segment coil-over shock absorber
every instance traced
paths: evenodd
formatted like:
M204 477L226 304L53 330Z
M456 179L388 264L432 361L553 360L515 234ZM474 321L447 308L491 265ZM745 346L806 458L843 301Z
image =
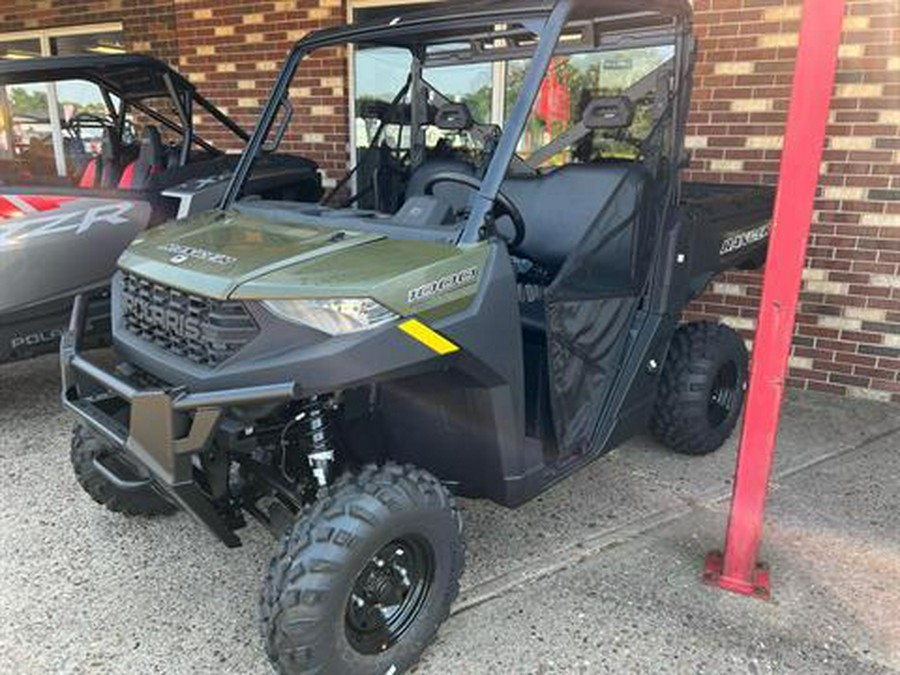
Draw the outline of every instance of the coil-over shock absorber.
M310 450L307 457L313 476L321 488L328 485L331 477L331 471L335 457L335 450L330 431L330 423L322 400L315 396L304 402L296 419L301 429Z

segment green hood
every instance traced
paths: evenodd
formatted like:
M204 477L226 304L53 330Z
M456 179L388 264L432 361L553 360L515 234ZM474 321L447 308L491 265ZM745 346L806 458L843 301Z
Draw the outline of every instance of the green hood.
M329 230L292 225L283 225L236 213L209 212L187 220L169 223L153 229L133 243L120 259L119 266L140 276L192 293L222 300L226 299L240 286L258 277L282 268L379 240L381 236Z
M155 228L136 241L120 259L120 267L146 278L193 294L219 299L265 300L270 299L349 298L370 297L401 315L422 314L433 318L463 308L475 297L487 258L487 245L464 248L438 243L389 239L381 235L297 225L284 225L241 214L214 212Z

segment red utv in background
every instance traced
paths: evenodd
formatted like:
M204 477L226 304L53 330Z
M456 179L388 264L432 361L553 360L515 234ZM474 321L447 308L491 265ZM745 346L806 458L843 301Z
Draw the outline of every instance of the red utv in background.
M181 218L217 206L229 182L238 156L228 155L197 133L194 124L198 117L243 144L249 134L195 90L187 80L158 59L139 55L93 55L0 62L0 364L55 351L76 295L87 293L91 299L89 344L104 344L109 332L108 283L120 253L145 229L173 218ZM317 201L322 192L317 165L300 157L269 154L256 166L246 194L265 198Z

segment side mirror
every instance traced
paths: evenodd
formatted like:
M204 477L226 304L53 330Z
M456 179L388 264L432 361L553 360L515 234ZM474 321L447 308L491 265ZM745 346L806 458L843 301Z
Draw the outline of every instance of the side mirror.
M681 157L678 164L678 169L685 170L690 168L694 157L694 153L693 150L687 149L683 149Z

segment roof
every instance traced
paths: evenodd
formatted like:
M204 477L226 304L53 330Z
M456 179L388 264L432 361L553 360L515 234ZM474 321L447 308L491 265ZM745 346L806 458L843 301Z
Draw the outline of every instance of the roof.
M443 2L438 2L425 9L403 12L402 5L395 7L385 7L379 12L372 14L378 17L387 17L386 24L399 15L411 20L428 19L438 20L459 12L474 15L494 13L549 13L556 4L556 0L447 0ZM692 12L689 0L643 0L639 2L632 0L572 0L573 7L570 19L576 20L601 19L631 15L647 12L670 16L680 15L687 16ZM380 22L376 18L374 23Z
M139 100L168 96L164 75L169 74L177 90L194 92L194 87L182 76L162 61L145 55L129 54L48 57L24 60L0 61L0 84L17 84L43 82L54 82L77 79L94 82L120 98L127 100Z
M358 41L363 44L413 47L433 41L451 40L455 37L465 39L475 28L545 18L561 0L451 0L437 3L427 9L404 12L402 8L387 8L374 12L371 20L314 32L298 44L303 47L313 48L343 41ZM692 11L690 0L571 0L572 7L568 21L583 22L587 21L614 26L616 30L638 29L671 21L676 18L690 18Z

